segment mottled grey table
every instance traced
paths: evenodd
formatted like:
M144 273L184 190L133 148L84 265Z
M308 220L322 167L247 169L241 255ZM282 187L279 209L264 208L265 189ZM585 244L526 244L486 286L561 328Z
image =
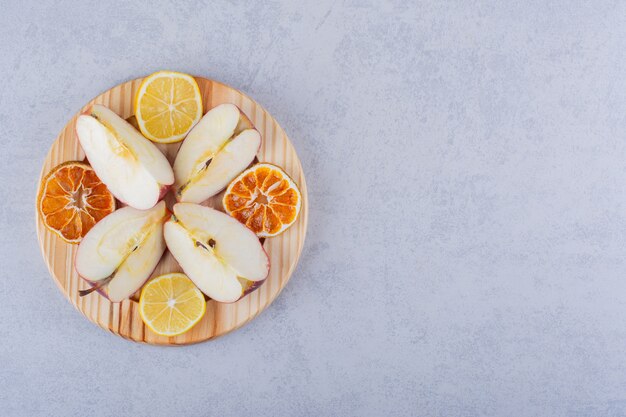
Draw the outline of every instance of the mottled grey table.
M157 7L148 2L2 2L0 9L0 202L0 415L5 416L321 416L614 416L626 414L626 16L625 2L480 2L318 1L306 5L286 0L275 2L163 2ZM34 225L36 180L47 149L68 119L89 99L116 84L161 69L173 69L214 78L244 90L267 108L288 132L302 159L310 191L310 229L301 262L289 285L273 305L249 326L216 341L184 348L160 348L127 342L95 327L72 308L49 277L39 252Z

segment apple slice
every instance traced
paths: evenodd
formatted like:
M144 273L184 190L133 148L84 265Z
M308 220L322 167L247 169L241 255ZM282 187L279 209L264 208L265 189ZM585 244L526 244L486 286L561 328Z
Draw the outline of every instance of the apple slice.
M222 104L215 107L205 114L198 124L190 131L180 148L174 163L176 197L179 201L199 203L218 193L223 189L242 171L252 162L261 145L261 136L248 119L238 107L232 104Z
M130 206L139 209L148 209L154 206L165 194L174 181L173 172L166 158L154 144L140 134L133 126L109 109L101 105L93 105L87 112L79 117L76 123L76 131L81 145L91 165L98 176L116 198Z
M173 207L174 215L164 224L164 236L169 250L185 272L201 291L214 300L221 302L234 302L257 287L267 277L269 270L269 259L256 235L250 230L235 219L214 209L191 203L178 203Z
M163 224L169 215L164 201L162 201L150 210L140 210L130 207L125 207L110 214L95 225L82 240L78 248L75 260L75 266L79 275L94 286L90 290L81 291L81 296L97 290L113 302L119 302L129 297L143 285L157 265L166 247L163 235Z

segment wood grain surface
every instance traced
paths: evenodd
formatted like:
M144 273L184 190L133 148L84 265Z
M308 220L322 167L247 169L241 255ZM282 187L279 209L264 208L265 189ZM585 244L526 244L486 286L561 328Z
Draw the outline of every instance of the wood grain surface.
M303 202L299 217L293 226L281 235L267 239L262 243L270 258L271 264L269 276L260 288L235 303L225 304L209 300L204 318L187 333L174 337L159 336L144 325L138 311L138 293L129 300L119 303L112 303L95 292L84 297L78 295L79 290L88 288L88 284L78 276L73 265L77 246L66 243L45 227L37 210L37 233L43 257L54 280L71 303L91 321L119 336L135 341L161 345L183 345L205 341L225 334L246 324L267 307L277 296L287 283L297 264L304 242L307 228L308 200L304 174L296 152L284 131L268 112L253 100L239 91L221 83L196 76L203 97L204 113L221 103L235 103L248 116L262 136L262 145L257 156L259 161L270 162L282 167L297 183L302 193ZM84 161L85 157L75 134L75 123L79 113L70 120L52 145L43 165L40 179L59 163L72 160ZM94 103L102 104L110 108L121 116L133 122L133 98L143 79L139 78L119 85L105 92L86 104L82 110ZM183 271L167 250L152 276L160 275L168 272ZM172 163L181 144L157 145ZM221 210L222 193L202 203ZM171 192L165 197L170 207L174 200Z

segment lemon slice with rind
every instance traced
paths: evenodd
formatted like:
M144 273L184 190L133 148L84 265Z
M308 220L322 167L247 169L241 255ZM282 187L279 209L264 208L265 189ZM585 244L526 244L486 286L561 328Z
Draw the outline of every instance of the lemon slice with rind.
M181 141L200 119L203 113L202 98L198 85L192 76L181 73L169 71L161 71L150 75L143 80L135 96L135 116L139 127L143 135L154 142L163 143L172 143Z
M165 336L175 336L185 333L201 320L206 310L206 302L203 295L186 275L182 273L170 273L153 278L143 287L140 298L140 314L144 323L155 333Z

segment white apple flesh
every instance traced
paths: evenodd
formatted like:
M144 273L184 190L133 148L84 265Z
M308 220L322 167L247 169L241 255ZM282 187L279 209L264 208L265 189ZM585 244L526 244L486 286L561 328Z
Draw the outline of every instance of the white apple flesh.
M186 202L199 203L218 193L223 189L242 171L252 162L261 145L261 136L238 107L232 104L221 104L207 112L196 126L190 132L181 146L174 163L176 197L179 201Z
M79 117L76 123L76 130L79 141L91 165L100 179L104 183L114 196L131 207L144 210L153 207L165 194L174 181L174 174L166 158L154 144L140 134L133 126L106 107L99 105L93 105L87 112Z
M258 287L255 283L262 281L267 277L269 270L269 259L256 235L249 229L230 216L210 208L190 203L178 203L173 207L174 215L164 224L164 236L168 248L183 270L201 291L214 300L227 303L237 301L250 289Z
M75 260L75 267L79 275L93 285L93 289L96 289L113 302L119 302L129 297L141 287L156 267L166 248L163 236L163 224L168 216L165 202L163 200L150 210L138 210L131 207L125 207L110 214L95 225L82 240L78 248ZM83 295L92 291L86 290Z

